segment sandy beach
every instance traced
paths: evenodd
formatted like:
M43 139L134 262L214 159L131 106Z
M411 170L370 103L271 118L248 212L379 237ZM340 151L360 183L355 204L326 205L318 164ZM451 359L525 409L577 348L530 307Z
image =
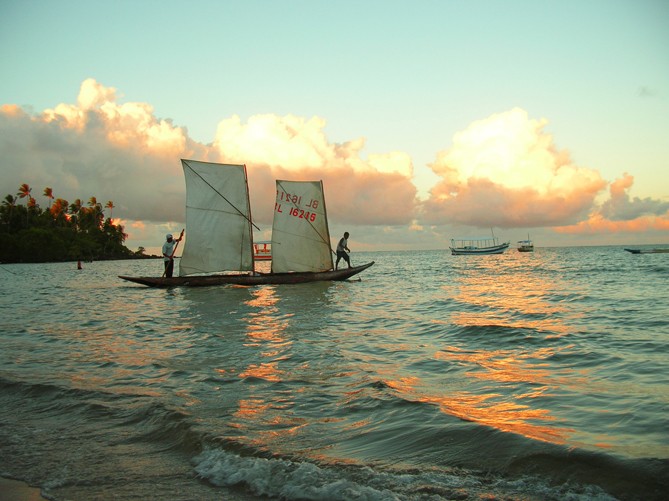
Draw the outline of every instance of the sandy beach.
M39 488L32 487L25 483L20 481L0 477L0 501L42 501L47 499L42 497Z

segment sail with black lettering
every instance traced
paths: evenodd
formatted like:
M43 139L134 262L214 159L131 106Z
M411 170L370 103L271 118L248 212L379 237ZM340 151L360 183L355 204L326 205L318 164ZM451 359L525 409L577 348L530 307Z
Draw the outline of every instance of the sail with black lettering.
M276 195L272 234L272 273L294 272L321 272L333 269L332 254L325 201L322 181L296 181L276 180Z

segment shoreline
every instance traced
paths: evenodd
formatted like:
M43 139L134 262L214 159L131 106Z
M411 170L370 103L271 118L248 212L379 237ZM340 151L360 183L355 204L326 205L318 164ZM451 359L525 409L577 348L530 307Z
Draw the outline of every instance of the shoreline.
M33 487L25 482L5 477L0 477L0 501L49 501L41 495L41 489L37 487Z

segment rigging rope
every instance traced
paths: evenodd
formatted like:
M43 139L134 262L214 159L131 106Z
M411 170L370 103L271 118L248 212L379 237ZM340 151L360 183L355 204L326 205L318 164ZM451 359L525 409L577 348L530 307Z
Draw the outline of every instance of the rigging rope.
M241 211L234 205L222 194L196 171L187 163L189 169L195 174L206 184L215 192L220 196L234 209L245 219L251 223L259 232L260 228L245 214Z

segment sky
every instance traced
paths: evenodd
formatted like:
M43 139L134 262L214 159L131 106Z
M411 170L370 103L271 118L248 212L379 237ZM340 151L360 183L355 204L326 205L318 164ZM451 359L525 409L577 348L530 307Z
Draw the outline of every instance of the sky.
M333 242L347 230L352 251L447 249L451 238L494 235L513 244L530 236L538 247L596 245L669 244L669 3L665 0L330 0L161 1L0 0L0 196L16 195L21 184L28 183L40 207L49 205L43 189L50 186L58 199L112 201L115 208L105 211L128 233L127 247L158 252L166 232L178 232L185 226L185 186L180 158L247 165L257 241L270 238L276 179L323 180Z

